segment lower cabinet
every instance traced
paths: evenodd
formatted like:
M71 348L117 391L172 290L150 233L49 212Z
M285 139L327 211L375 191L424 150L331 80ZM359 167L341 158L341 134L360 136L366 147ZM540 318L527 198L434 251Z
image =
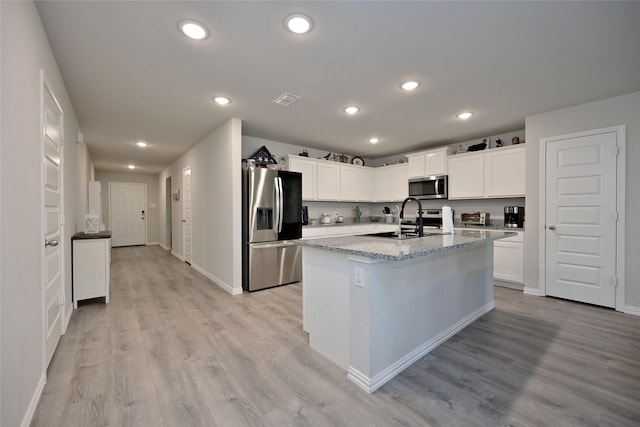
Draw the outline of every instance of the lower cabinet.
M524 284L524 233L519 231L517 236L498 240L494 242L494 279L502 281L520 284Z
M111 238L74 238L73 243L73 300L74 308L78 308L78 301L88 299L101 297L105 297L105 303L109 303L110 266L111 258Z

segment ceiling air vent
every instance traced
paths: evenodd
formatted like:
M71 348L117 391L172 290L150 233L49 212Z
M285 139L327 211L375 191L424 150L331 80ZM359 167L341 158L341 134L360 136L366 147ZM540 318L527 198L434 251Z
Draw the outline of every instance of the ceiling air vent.
M273 103L283 106L289 106L300 99L301 97L291 93L285 92L274 100L273 99Z

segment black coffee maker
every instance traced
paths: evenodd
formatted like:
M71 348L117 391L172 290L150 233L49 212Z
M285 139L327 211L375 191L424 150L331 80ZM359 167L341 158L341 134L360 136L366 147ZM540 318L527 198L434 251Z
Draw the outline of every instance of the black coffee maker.
M525 208L522 206L505 206L504 209L504 227L523 228L525 217Z

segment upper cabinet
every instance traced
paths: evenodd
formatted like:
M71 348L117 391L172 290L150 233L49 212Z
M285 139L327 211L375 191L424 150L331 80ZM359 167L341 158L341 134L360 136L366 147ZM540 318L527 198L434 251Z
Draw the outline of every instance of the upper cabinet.
M409 178L418 178L437 175L445 175L448 173L447 169L448 165L447 160L448 156L453 153L454 149L451 147L443 147L441 148L408 154L406 155L409 161Z
M488 150L481 152L463 154L449 157L448 162L448 183L449 199L505 198L512 197L525 197L525 147L506 147L504 148Z
M375 168L345 164L293 155L288 155L288 170L302 173L302 200L309 201L381 202L394 201L402 201L408 195L408 164L404 164Z
M340 165L340 200L344 201L369 202L373 200L373 190L374 172L372 168L360 166Z
M525 147L514 148L499 150L491 150L485 153L485 193L487 197L524 197L525 193Z
M317 200L330 201L340 201L340 196L341 183L340 180L340 165L337 163L324 160L317 163Z
M403 164L393 165L376 168L374 170L374 188L373 201L378 202L392 202L403 201L408 195L409 164L405 163Z
M449 199L471 199L484 197L484 157L482 153L469 153L449 157L448 162L448 195Z
M317 162L318 161L303 157L290 155L289 158L288 170L302 173L302 200L317 200Z

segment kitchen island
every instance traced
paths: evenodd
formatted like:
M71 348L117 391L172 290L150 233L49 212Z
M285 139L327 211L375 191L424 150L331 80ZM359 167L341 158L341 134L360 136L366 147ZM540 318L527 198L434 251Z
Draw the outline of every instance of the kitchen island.
M453 335L495 307L493 296L493 240L514 236L512 232L475 230L458 230L451 234L438 234L402 240L370 236L351 236L297 241L303 250L303 329L308 332L310 346L347 371L349 379L366 391L371 393Z

